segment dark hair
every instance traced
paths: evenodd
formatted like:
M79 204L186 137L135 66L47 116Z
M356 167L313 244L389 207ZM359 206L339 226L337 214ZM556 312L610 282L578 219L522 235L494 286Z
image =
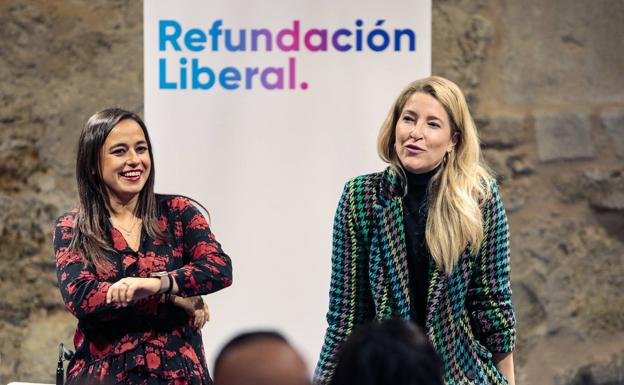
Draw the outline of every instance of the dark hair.
M75 224L73 236L70 246L71 250L83 252L85 264L103 268L110 262L106 256L106 252L112 250L110 243L105 236L110 225L108 219L110 208L109 196L101 175L100 153L106 139L114 127L123 120L130 119L134 121L141 127L147 143L150 160L152 165L150 173L145 184L141 190L135 210L135 214L142 219L145 230L153 239L166 240L168 236L158 227L158 201L154 191L155 171L153 153L150 139L145 124L139 116L132 112L117 108L110 108L98 112L89 118L81 133L78 144L76 164L76 176L79 198L78 211L75 218Z
M242 333L234 337L230 340L222 347L215 360L214 367L214 377L217 378L219 367L228 352L234 349L262 339L267 339L282 342L285 344L289 344L286 338L280 333L276 331L259 330L257 331L253 331Z
M338 354L336 368L330 385L383 385L387 384L398 385L443 385L443 366L441 361L432 346L418 327L411 322L397 319L378 322L371 322L364 325L352 333Z

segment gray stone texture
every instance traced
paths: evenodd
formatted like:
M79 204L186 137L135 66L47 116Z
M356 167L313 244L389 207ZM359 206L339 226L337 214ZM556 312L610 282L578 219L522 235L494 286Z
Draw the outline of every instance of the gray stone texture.
M624 353L621 353L605 361L599 361L584 365L564 375L558 376L556 385L618 385L624 383Z
M509 158L509 154L504 151L493 149L486 149L483 153L485 160L491 169L492 172L499 181L503 181L507 180L511 178L511 171L507 165Z
M432 60L434 73L445 77L461 85L464 91L466 98L471 105L475 105L478 101L479 72L486 55L486 51L494 32L492 22L483 14L488 5L488 0L452 0L450 1L433 1L433 20L432 24L433 38L433 45Z
M515 357L517 384L562 385L623 384L624 296L619 295L624 284L624 248L622 115L624 110L624 1L553 0L549 1L433 0L433 72L455 81L465 92L481 134L486 158L498 175L511 230L513 296L518 318L518 343ZM19 380L53 383L57 342L70 342L74 321L62 305L57 289L51 247L52 220L76 201L73 172L77 134L87 117L100 108L116 105L141 112L143 100L142 2L117 0L71 1L6 0L0 3L0 103L0 293L4 293L0 310L0 384Z
M75 320L64 308L58 292L51 247L52 227L55 218L74 205L76 198L74 177L75 149L79 131L88 117L96 111L109 106L122 106L142 113L143 91L142 2L96 0L92 1L43 1L10 0L0 2L0 56L1 102L0 123L0 290L4 293L0 313L0 384L18 380L34 382L53 382L59 341L71 344Z
M573 159L579 159L592 157L594 153L594 148L591 133L591 123L588 115L579 113L538 113L535 118L535 128L538 151L540 161L547 161Z
M534 166L528 163L523 155L514 155L516 156L511 156L508 160L507 164L514 176L526 176L531 174L535 171Z
M612 102L621 103L624 99L624 77L621 72L624 67L624 40L620 38L624 16L624 2L617 0L579 0L573 1L557 0L553 1L528 0L524 1L505 1L501 13L504 37L502 77L503 95L508 104L557 106L563 103L601 103Z
M604 112L601 116L602 121L606 129L610 139L613 145L616 154L620 159L624 159L624 110L617 111L610 111Z
M483 117L475 119L475 124L478 126L481 143L484 148L494 148L503 149L515 147L527 141L527 123L525 117L521 115L519 116L503 115L505 116L493 116Z
M581 174L573 173L561 175L553 179L553 184L561 196L563 201L567 203L577 203L583 201L588 203L590 208L594 209L597 213L611 212L609 211L624 213L624 164L620 169L591 169Z

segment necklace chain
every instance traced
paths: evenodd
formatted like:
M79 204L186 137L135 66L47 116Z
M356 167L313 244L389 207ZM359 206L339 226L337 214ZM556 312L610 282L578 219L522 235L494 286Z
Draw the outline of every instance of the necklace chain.
M121 230L128 236L132 235L132 233L136 225L139 221L140 220L135 220L130 228L131 229L127 229L119 225L120 224L115 225L115 227Z

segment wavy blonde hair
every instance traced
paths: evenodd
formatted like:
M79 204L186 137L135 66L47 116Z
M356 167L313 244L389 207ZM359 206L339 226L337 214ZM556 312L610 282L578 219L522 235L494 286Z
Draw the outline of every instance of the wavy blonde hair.
M412 95L419 92L431 95L443 106L449 117L451 129L451 137L456 136L457 142L453 150L445 156L442 166L429 182L427 207L428 211L425 234L425 238L432 257L443 271L450 274L464 250L468 247L471 253L476 253L480 246L483 238L483 226L480 205L489 195L492 176L482 158L477 130L469 111L464 95L457 85L443 77L434 76L415 81L407 85L396 99L381 128L377 144L379 156L396 170L405 185L404 171L395 148L396 126L405 105Z

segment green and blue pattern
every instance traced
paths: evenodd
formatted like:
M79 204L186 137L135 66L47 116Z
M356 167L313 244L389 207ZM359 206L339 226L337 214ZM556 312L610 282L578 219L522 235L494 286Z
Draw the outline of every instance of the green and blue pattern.
M359 176L347 182L336 211L333 233L332 272L330 287L330 302L327 317L328 326L315 375L315 382L320 385L328 384L334 371L336 354L350 333L366 321L394 318L410 319L410 292L405 237L403 225L402 188L400 179L390 167L383 172ZM509 233L506 215L494 180L490 195L482 205L484 237L478 253L464 251L452 273L448 276L434 264L430 264L425 332L444 362L445 368L445 383L449 385L480 384L504 385L508 383L492 362L492 352L512 352L515 344L515 316L512 303L509 270Z

